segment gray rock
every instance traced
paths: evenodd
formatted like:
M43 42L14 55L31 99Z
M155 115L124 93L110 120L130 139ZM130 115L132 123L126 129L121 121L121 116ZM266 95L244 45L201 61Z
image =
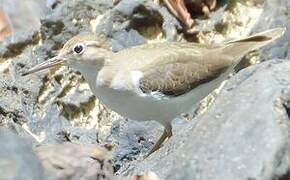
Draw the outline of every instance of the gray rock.
M139 34L136 30L131 30L128 32L125 30L121 30L123 31L119 31L115 33L114 33L112 38L111 43L113 51L119 51L126 48L138 45L144 44L145 42L145 41L144 37Z
M97 180L113 179L113 170L110 159L110 156L106 149L101 148L94 144L84 146L70 143L63 143L65 144L52 145L37 147L36 152L40 159L45 170L46 179L49 180L61 179L80 180Z
M26 141L25 139L21 138L7 130L1 127L0 130L0 179L6 179L17 180L21 179L26 180L40 180L44 179L43 176L43 170L41 164L39 160L32 150L31 144Z
M26 32L39 30L40 26L40 20L45 14L49 12L49 10L45 5L45 0L28 0L24 1L18 0L0 0L0 6L3 8L7 15L12 26L13 35L22 33Z
M91 28L90 21L96 18L100 15L104 13L112 7L112 2L104 0L99 1L89 0L78 0L74 1L65 1L57 6L52 13L48 15L41 20L41 25L40 29L44 43L42 47L39 51L47 50L47 55L55 55L49 51L56 50L60 49L65 42L73 36L80 33L86 33L91 32ZM45 56L41 58L46 58Z
M100 21L97 25L94 25L95 30L93 31L98 35L111 36L114 30L113 25L114 27L114 15L112 11L110 10L109 10L103 14Z
M132 38L133 37L136 39L140 39L140 34L146 39L154 39L158 34L162 33L165 39L170 40L176 40L177 33L176 28L181 28L179 22L169 13L165 7L157 5L150 0L122 0L111 10L106 12L101 19L101 20L95 27L95 32L98 34L103 34L113 38L113 40L118 41L118 37L126 30L129 32L128 36ZM135 44L129 44L132 45L138 45L142 42L146 42L143 39L142 41L138 40ZM135 34L135 37L131 36ZM131 33L134 32L134 34Z
M14 33L13 36L11 36L5 39L4 42L1 43L0 52L0 58L7 58L14 57L20 54L26 47L30 45L36 45L34 44L38 43L39 39L38 31L32 31L30 32Z
M290 153L289 134L290 130L289 117L290 87L289 67L290 62L286 60L273 60L243 70L227 82L214 102L205 113L196 117L197 121L177 130L175 135L160 150L136 165L134 173L149 170L156 172L159 178L164 179L196 179L219 180L223 179L240 180L254 179L257 180L270 180L281 177L285 177L290 178L288 171L290 167L289 157Z
M151 156L143 162L138 160L136 167L134 160L146 153L157 139L162 131L162 127L153 122L140 122L125 120L101 105L99 101L94 97L81 75L67 68L59 68L25 77L21 77L21 73L36 64L50 57L54 56L66 41L73 36L80 33L94 32L108 36L116 51L155 39L161 31L164 39L175 40L181 35L176 32L182 29L178 21L169 13L165 7L155 4L150 0L135 1L129 0L122 0L115 7L112 1L102 0L76 0L59 3L52 12L41 20L39 33L41 37L33 38L32 33L24 34L24 38L11 39L0 45L1 60L0 69L0 125L12 129L22 136L29 137L35 145L52 144L70 141L81 144L108 143L113 143L113 160L116 170L120 169L119 173L128 174L150 169L162 178L184 178L207 179L215 175L215 179L233 177L230 171L242 178L247 177L260 179L275 176L279 177L285 173L283 158L288 149L282 148L283 142L277 140L286 136L271 120L272 107L266 103L263 97L270 94L264 94L264 89L278 93L269 97L269 102L278 96L283 86L270 78L266 65L253 67L231 80L227 87L233 90L223 90L214 105L203 115L196 117L192 122L178 121L174 122L174 134L165 147ZM233 2L230 7L224 6L213 12L210 19L198 18L197 29L202 31L195 36L189 35L191 39L199 40L203 42L221 41L229 37L233 38L242 35L246 35L253 31L261 31L269 28L287 24L287 15L288 3L284 1L267 1L261 17L259 13L263 6L238 0ZM263 50L264 58L273 57L288 57L288 52L288 30L285 36ZM287 68L285 64L281 71L276 73L288 83ZM264 77L273 84L260 80L250 79L257 76ZM236 120L240 117L253 118L250 122ZM244 85L244 80L252 91L240 90ZM282 65L270 63L271 69L279 69ZM277 169L269 160L276 160L277 165L281 158L281 162ZM256 93L262 98L250 98L252 93ZM256 73L260 71L253 71L260 66L264 75ZM250 11L242 17L237 12ZM258 153L254 155L249 149L253 147ZM240 138L241 142L237 142L229 136ZM282 106L276 109L283 111L283 119L285 114ZM261 152L261 145L265 145L265 152ZM95 26L91 23L95 20L100 20ZM261 111L250 116L253 110ZM260 116L265 117L263 122L259 121ZM247 100L254 101L251 107ZM240 104L247 105L242 107L235 107ZM237 132L243 133L238 137ZM255 92L255 87L260 87ZM241 112L247 112L246 116ZM248 139L242 139L245 135ZM247 165L246 171L243 165ZM266 112L271 114L266 116ZM268 134L262 130L267 130ZM253 140L252 144L248 140ZM264 167L265 171L260 170ZM253 139L249 138L255 135Z
M110 135L107 139L107 142L110 142L114 146L112 154L113 154L113 158L112 158L114 166L114 170L117 171L123 166L127 163L142 158L142 156L148 153L150 149L158 139L161 134L163 130L162 126L156 122L140 122L132 120L126 120L122 119L114 122L112 126Z
M256 32L262 31L260 30L265 29L269 29L275 27L283 27L287 28L287 30L283 37L276 41L266 48L263 54L264 59L277 58L289 58L290 56L288 52L289 50L289 46L290 30L289 32L290 24L286 22L288 22L289 16L288 12L290 11L290 6L289 1L285 0L278 1L266 0L265 0L264 9L264 10L255 26L253 30Z

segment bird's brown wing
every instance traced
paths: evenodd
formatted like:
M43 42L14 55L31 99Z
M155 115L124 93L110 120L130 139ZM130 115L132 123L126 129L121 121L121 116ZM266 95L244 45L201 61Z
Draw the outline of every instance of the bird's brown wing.
M209 64L202 61L195 61L187 62L189 61L171 63L162 65L157 67L148 69L145 71L143 71L143 76L140 80L139 84L139 88L145 93L158 92L168 96L177 96L185 93L198 86L202 84L210 81L216 78L224 72L226 71L230 64L230 61L225 60L225 62L223 63L209 65Z

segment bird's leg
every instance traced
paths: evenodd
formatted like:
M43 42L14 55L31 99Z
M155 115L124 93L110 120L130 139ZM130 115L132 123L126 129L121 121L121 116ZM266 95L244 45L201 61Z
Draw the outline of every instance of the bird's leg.
M166 126L165 127L163 133L159 139L155 144L153 148L150 151L145 157L145 158L147 157L160 148L162 144L167 138L169 139L172 135L172 126L170 125Z
M186 28L192 28L194 22L189 13L185 5L184 0L164 0L168 8L171 12L173 14L181 21L188 27Z

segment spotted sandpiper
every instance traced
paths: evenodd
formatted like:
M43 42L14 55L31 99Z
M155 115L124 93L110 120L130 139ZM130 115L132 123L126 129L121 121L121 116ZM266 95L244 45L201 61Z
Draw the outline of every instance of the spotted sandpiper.
M156 120L165 127L163 134L151 150L150 154L158 149L165 139L172 136L172 128L171 121L179 115L185 112L192 110L198 103L202 99L215 89L227 76L238 62L240 58L248 52L266 45L282 35L284 32L284 28L276 28L243 38L218 45L204 45L195 43L181 42L166 42L142 45L130 48L114 53L105 41L94 35L78 35L72 38L66 43L57 56L37 65L29 70L24 75L32 73L61 64L66 65L79 71L85 78L95 96L104 104L116 112L125 117L139 121Z

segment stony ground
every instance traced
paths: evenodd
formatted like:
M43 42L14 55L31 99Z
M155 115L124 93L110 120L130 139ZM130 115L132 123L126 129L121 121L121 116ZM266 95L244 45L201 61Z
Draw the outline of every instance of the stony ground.
M144 179L169 179L224 180L283 180L290 179L289 143L290 81L290 64L288 58L290 31L286 30L285 36L259 51L252 52L246 56L236 69L238 73L225 82L223 86L202 102L200 108L187 118L176 119L173 123L173 136L160 150L144 160L143 156L162 133L162 128L157 122L138 122L123 118L106 108L94 97L85 81L79 73L65 67L57 68L25 77L20 76L22 72L56 54L66 40L79 33L90 32L106 35L114 51L118 51L131 46L158 41L196 41L202 43L216 43L276 27L289 27L290 3L286 0L220 0L217 8L208 19L195 14L197 34L186 34L181 23L169 13L165 6L156 4L151 0L123 0L119 1L99 0L50 1L46 4L39 1L30 0L17 6L20 10L13 8L18 0L2 0L3 7L9 16L14 31L13 36L0 43L0 179L127 179L131 176L149 171ZM26 17L29 26L16 18L20 16ZM135 175L132 179L138 179Z

